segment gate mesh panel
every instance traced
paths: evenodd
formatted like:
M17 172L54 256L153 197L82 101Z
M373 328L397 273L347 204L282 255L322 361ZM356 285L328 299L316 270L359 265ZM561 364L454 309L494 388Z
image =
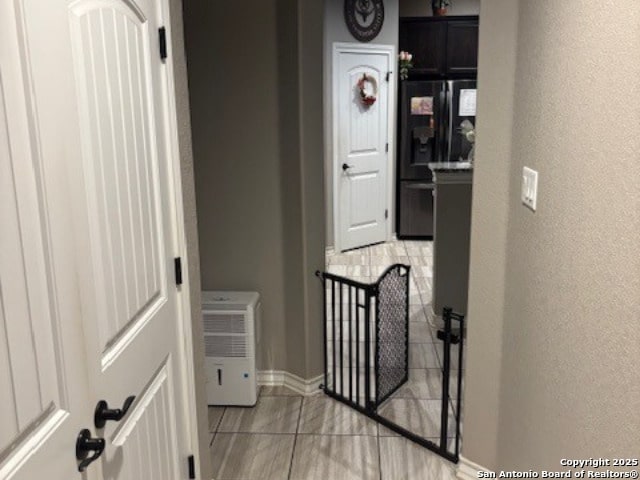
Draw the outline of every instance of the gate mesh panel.
M408 299L409 275L405 266L395 266L384 275L378 282L378 296L376 326L377 330L376 361L377 376L376 401L378 405L382 402L408 379Z

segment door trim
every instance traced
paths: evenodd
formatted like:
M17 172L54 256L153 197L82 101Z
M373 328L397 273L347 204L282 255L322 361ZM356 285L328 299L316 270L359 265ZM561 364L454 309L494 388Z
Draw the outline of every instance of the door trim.
M186 410L178 413L182 416L176 421L183 421L187 425L190 454L195 457L196 478L201 478L201 464L197 413L197 406L195 386L195 374L192 323L192 315L190 299L190 279L183 196L178 127L178 114L176 100L176 93L174 59L175 52L172 51L172 30L169 0L162 0L161 5L162 15L169 49L168 56L163 60L166 69L165 74L164 97L168 103L163 110L167 129L171 166L170 188L172 189L173 200L171 216L172 221L174 257L182 257L182 273L184 281L180 286L175 285L178 309L178 331L183 341L179 343L181 371L180 380L182 384L180 390L184 396L182 403Z
M341 53L374 53L385 54L389 58L390 72L388 87L388 114L387 137L388 141L386 202L388 213L386 229L386 241L390 241L395 233L395 209L394 186L396 178L395 163L396 165L395 130L397 86L395 66L396 62L396 47L392 45L334 42L332 50L332 70L331 91L332 103L331 124L332 165L331 170L333 191L332 200L333 222L333 246L336 252L341 252L340 230L341 220L339 188L340 168L338 154L338 104L339 96L335 94L339 89L338 66L338 58Z

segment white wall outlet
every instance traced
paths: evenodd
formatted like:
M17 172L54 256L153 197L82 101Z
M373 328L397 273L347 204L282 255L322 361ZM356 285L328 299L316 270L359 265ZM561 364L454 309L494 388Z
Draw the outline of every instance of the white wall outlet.
M533 211L536 211L537 201L538 172L527 167L523 167L522 184L522 188L521 195L522 203Z

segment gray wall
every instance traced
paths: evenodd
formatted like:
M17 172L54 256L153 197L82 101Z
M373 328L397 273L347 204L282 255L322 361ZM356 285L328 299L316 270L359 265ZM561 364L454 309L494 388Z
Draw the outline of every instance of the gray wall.
M263 296L263 318L260 369L286 370L305 378L321 373L321 337L318 333L321 288L312 273L323 266L322 245L324 234L322 222L323 188L322 179L322 80L319 62L312 61L322 56L322 3L285 0L234 2L196 0L185 3L185 14L194 148L202 281L203 289L256 290Z
M322 58L324 49L324 0L298 0L299 50L300 92L300 148L302 195L302 218L304 303L306 327L304 332L305 352L305 367L307 379L323 373L323 292L312 272L325 269L325 185L323 181L324 167L324 128L323 106L327 103L323 91L323 63L317 59Z
M410 16L432 16L431 2L428 0L400 0L399 11L401 17ZM478 15L480 11L480 0L452 0L450 7L448 7L448 15L452 16L459 15Z
M334 242L333 221L333 204L332 145L333 141L331 132L332 112L332 56L333 42L346 42L359 43L349 33L344 20L344 0L324 0L324 94L325 150L326 220L326 242L328 246L333 246ZM399 11L398 0L386 0L384 4L385 10L385 20L381 32L370 44L393 45L397 48L398 43ZM397 92L389 92L393 95L397 96ZM394 207L390 209L391 213L395 211Z
M634 0L607 3L607 21L602 22L601 11L590 2L489 0L482 2L479 79L478 136L474 200L465 417L463 456L486 467L512 469L559 469L559 458L636 457L640 447L640 383L637 376L640 363L640 255L640 198L638 194L640 138L628 126L639 124L640 63L636 61L640 45L640 4ZM534 214L519 204L520 175L524 164L540 171L538 209Z
M187 244L187 262L188 280L190 288L194 358L194 368L197 410L194 414L197 418L199 441L199 456L202 479L212 479L210 459L208 451L209 435L208 430L208 412L205 385L203 325L201 321L200 276L198 242L198 230L196 213L195 194L188 87L183 25L182 0L170 0L171 28L171 51L174 68L175 89L181 172L185 229Z

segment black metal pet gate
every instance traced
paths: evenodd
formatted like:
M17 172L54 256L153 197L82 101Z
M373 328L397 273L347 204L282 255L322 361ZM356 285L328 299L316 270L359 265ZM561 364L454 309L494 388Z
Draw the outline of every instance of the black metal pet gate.
M388 428L456 463L459 456L464 317L445 308L443 312L444 328L438 332L438 338L443 342L441 414L439 439L437 443L416 434L380 415L377 409L395 392L409 380L409 292L410 266L397 264L388 268L375 283L367 284L329 273L315 272L322 279L324 287L324 326L325 364L324 383L321 387L326 394L368 416ZM450 409L451 351L452 344L458 344L457 401L454 408L455 440L451 451L449 416ZM458 323L457 329L452 327L454 321Z

